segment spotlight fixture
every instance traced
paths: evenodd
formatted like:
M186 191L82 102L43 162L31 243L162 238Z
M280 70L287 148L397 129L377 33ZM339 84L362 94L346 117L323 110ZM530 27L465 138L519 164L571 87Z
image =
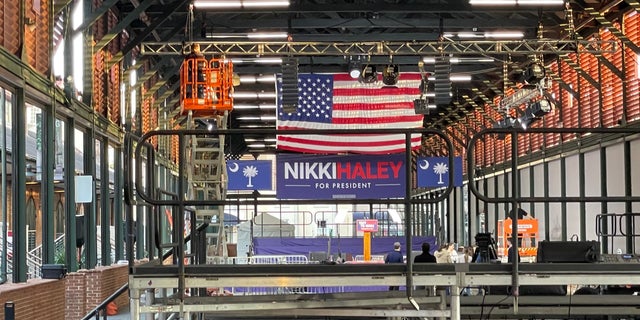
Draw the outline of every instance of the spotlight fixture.
M419 98L421 99L416 99L413 101L415 114L418 114L429 115L431 109L435 109L438 107L437 106L433 104L429 104L427 99Z
M538 118L543 116L547 114L551 111L552 107L550 102L546 99L543 99L533 103L527 108L527 112L530 112L533 117Z
M498 129L506 129L518 127L521 127L519 120L511 116L506 115L503 119L498 121L494 123L493 128ZM498 133L496 138L501 140L505 138L507 134L503 133Z
M529 84L535 84L540 82L545 77L546 73L544 67L544 66L537 62L535 62L530 65L529 66L523 73L524 80Z
M361 75L360 76L359 81L363 83L375 83L377 80L377 73L376 66L367 64L362 69Z
M503 119L496 122L493 127L499 129L504 129L516 127L519 120L515 118L510 116L505 116Z
M360 77L361 73L361 64L359 60L355 60L352 58L349 63L349 73L352 79L357 79Z
M388 64L390 65L385 66L383 70L383 83L388 86L393 86L397 84L399 76L399 69L398 65L392 64Z

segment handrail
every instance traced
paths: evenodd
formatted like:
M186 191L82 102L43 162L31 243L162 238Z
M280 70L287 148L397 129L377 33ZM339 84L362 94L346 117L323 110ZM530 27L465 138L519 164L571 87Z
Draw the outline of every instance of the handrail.
M127 291L128 291L129 285L130 284L126 283L122 286L107 298L83 317L82 320L88 320L92 318L94 316L99 316L99 315L101 311L106 309L106 306L117 298L123 293Z
M89 320L91 317L99 315L101 311L106 309L107 304L113 301L120 296L123 292L127 291L129 287L129 283L127 282L121 287L116 291L104 300L97 306L84 316L81 320ZM199 232L203 231L209 224L205 222L197 227L196 230ZM167 258L173 254L174 248L171 248L167 253L163 254L163 260ZM191 240L189 235L187 235L184 240L185 244Z

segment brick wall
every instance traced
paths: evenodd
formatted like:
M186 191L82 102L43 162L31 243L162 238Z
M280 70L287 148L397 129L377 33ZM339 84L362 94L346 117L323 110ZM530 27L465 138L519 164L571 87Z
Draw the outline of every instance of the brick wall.
M32 279L25 283L14 284L12 283L0 286L0 319L5 319L4 309L5 302L13 302L15 309L15 319L65 319L65 280Z
M128 265L111 265L113 266L100 267L90 270L80 270L76 272L68 274L66 280L66 310L64 319L71 320L79 319L112 294L124 284L128 281ZM119 308L129 304L129 296L127 291L115 300L115 302Z
M15 308L15 319L28 319L32 320L45 319L60 319L71 320L80 319L101 302L112 294L128 281L128 265L114 265L113 266L101 267L91 270L80 270L76 272L67 274L67 277L61 280L47 279L32 279L25 283L9 283L0 286L0 319L4 319L4 303L13 301ZM129 304L129 294L125 292L115 300L119 308Z

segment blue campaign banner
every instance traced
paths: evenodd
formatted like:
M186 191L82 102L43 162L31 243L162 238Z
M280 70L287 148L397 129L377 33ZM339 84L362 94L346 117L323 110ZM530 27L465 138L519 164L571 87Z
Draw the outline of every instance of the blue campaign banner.
M451 172L451 168L448 157L418 157L417 164L417 187L447 187L449 182L449 173ZM454 186L458 187L462 186L463 173L462 162L462 157L454 157Z
M227 169L228 183L228 190L272 190L272 161L266 160L228 160L226 165Z
M277 175L276 192L277 199L370 199L397 198L405 196L406 174L404 154L382 155L332 155L322 156L316 155L278 154L276 160L276 171Z

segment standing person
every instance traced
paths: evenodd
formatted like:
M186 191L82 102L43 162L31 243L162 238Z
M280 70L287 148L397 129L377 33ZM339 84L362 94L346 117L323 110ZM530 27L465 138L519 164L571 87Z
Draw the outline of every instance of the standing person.
M396 263L404 263L404 259L403 255L401 251L401 246L400 242L395 242L393 246L393 251L390 252L386 255L385 260L385 264ZM389 290L399 290L399 286L391 286L390 285Z
M435 253L434 255L436 259L437 263L451 263L451 257L448 251L449 244L447 243L443 243Z
M455 243L451 243L448 248L449 255L451 260L450 262L453 263L457 263L458 261L458 255L457 251L455 247Z
M465 248L463 258L463 263L470 263L473 261L474 251L475 251L473 247L472 246L468 246L470 247Z
M430 253L430 245L428 242L424 242L423 244L422 242L422 254L418 255L414 258L414 263L436 263L437 261L435 256ZM415 288L419 291L424 290L428 287L422 286L418 286ZM427 291L427 295L432 295L432 291L434 294L435 292L432 285L432 289L428 293Z
M436 263L437 261L435 256L430 253L430 245L428 242L424 242L423 244L422 242L422 254L418 255L414 258L414 263Z

